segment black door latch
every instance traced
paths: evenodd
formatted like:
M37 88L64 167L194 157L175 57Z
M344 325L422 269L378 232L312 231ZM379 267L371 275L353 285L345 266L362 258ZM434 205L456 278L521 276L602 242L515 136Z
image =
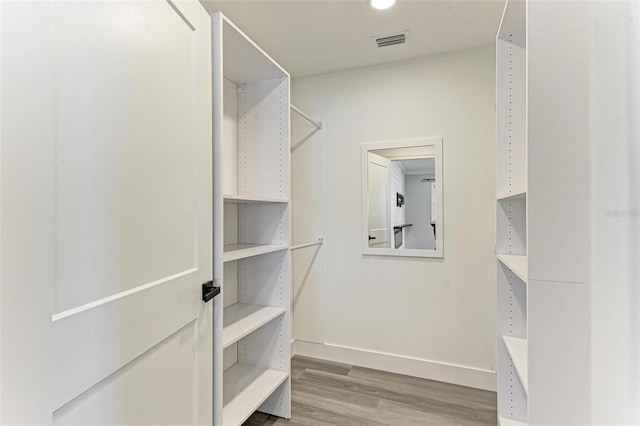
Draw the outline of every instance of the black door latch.
M213 281L209 281L207 282L202 284L202 298L203 302L207 303L220 293L220 287L216 286L214 286L214 282Z

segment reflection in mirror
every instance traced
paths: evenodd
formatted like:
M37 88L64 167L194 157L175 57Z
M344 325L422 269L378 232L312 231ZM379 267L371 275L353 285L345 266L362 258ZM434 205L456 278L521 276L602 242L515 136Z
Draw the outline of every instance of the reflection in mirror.
M399 181L404 183L404 188L397 188L397 192L404 191L406 201L402 207L396 207L397 217L391 224L394 230L396 249L419 249L436 250L436 220L434 208L435 204L435 162L432 158L398 161L392 161L392 171L397 169L400 174ZM404 235L399 231L404 231Z
M441 139L427 139L419 141L404 141L363 144L363 252L367 254L430 257L442 257L443 246L442 241L442 184L441 180L442 172Z

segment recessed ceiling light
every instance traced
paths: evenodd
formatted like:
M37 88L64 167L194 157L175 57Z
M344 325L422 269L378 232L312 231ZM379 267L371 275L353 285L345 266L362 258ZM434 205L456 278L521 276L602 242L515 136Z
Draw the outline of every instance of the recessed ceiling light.
M396 0L369 0L369 3L371 7L381 10L390 8L391 7L396 3Z

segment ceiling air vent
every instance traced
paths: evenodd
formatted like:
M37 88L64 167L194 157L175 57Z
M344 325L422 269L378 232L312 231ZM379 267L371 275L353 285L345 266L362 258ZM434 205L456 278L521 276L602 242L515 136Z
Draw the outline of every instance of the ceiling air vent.
M372 40L376 43L377 47L384 47L401 44L405 43L408 39L409 34L408 30L403 32L383 35L377 36L372 37Z

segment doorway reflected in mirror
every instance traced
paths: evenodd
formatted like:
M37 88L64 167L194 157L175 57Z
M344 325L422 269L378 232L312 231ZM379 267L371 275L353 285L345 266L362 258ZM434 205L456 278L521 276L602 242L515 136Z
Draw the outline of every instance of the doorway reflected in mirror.
M425 158L423 159L399 160L392 161L392 169L397 162L403 176L399 178L403 180L406 197L405 204L396 215L396 221L411 225L404 229L404 244L398 248L405 249L417 249L436 250L436 239L435 230L436 220L434 207L436 203L435 198L435 158ZM400 223L392 224L395 229Z

